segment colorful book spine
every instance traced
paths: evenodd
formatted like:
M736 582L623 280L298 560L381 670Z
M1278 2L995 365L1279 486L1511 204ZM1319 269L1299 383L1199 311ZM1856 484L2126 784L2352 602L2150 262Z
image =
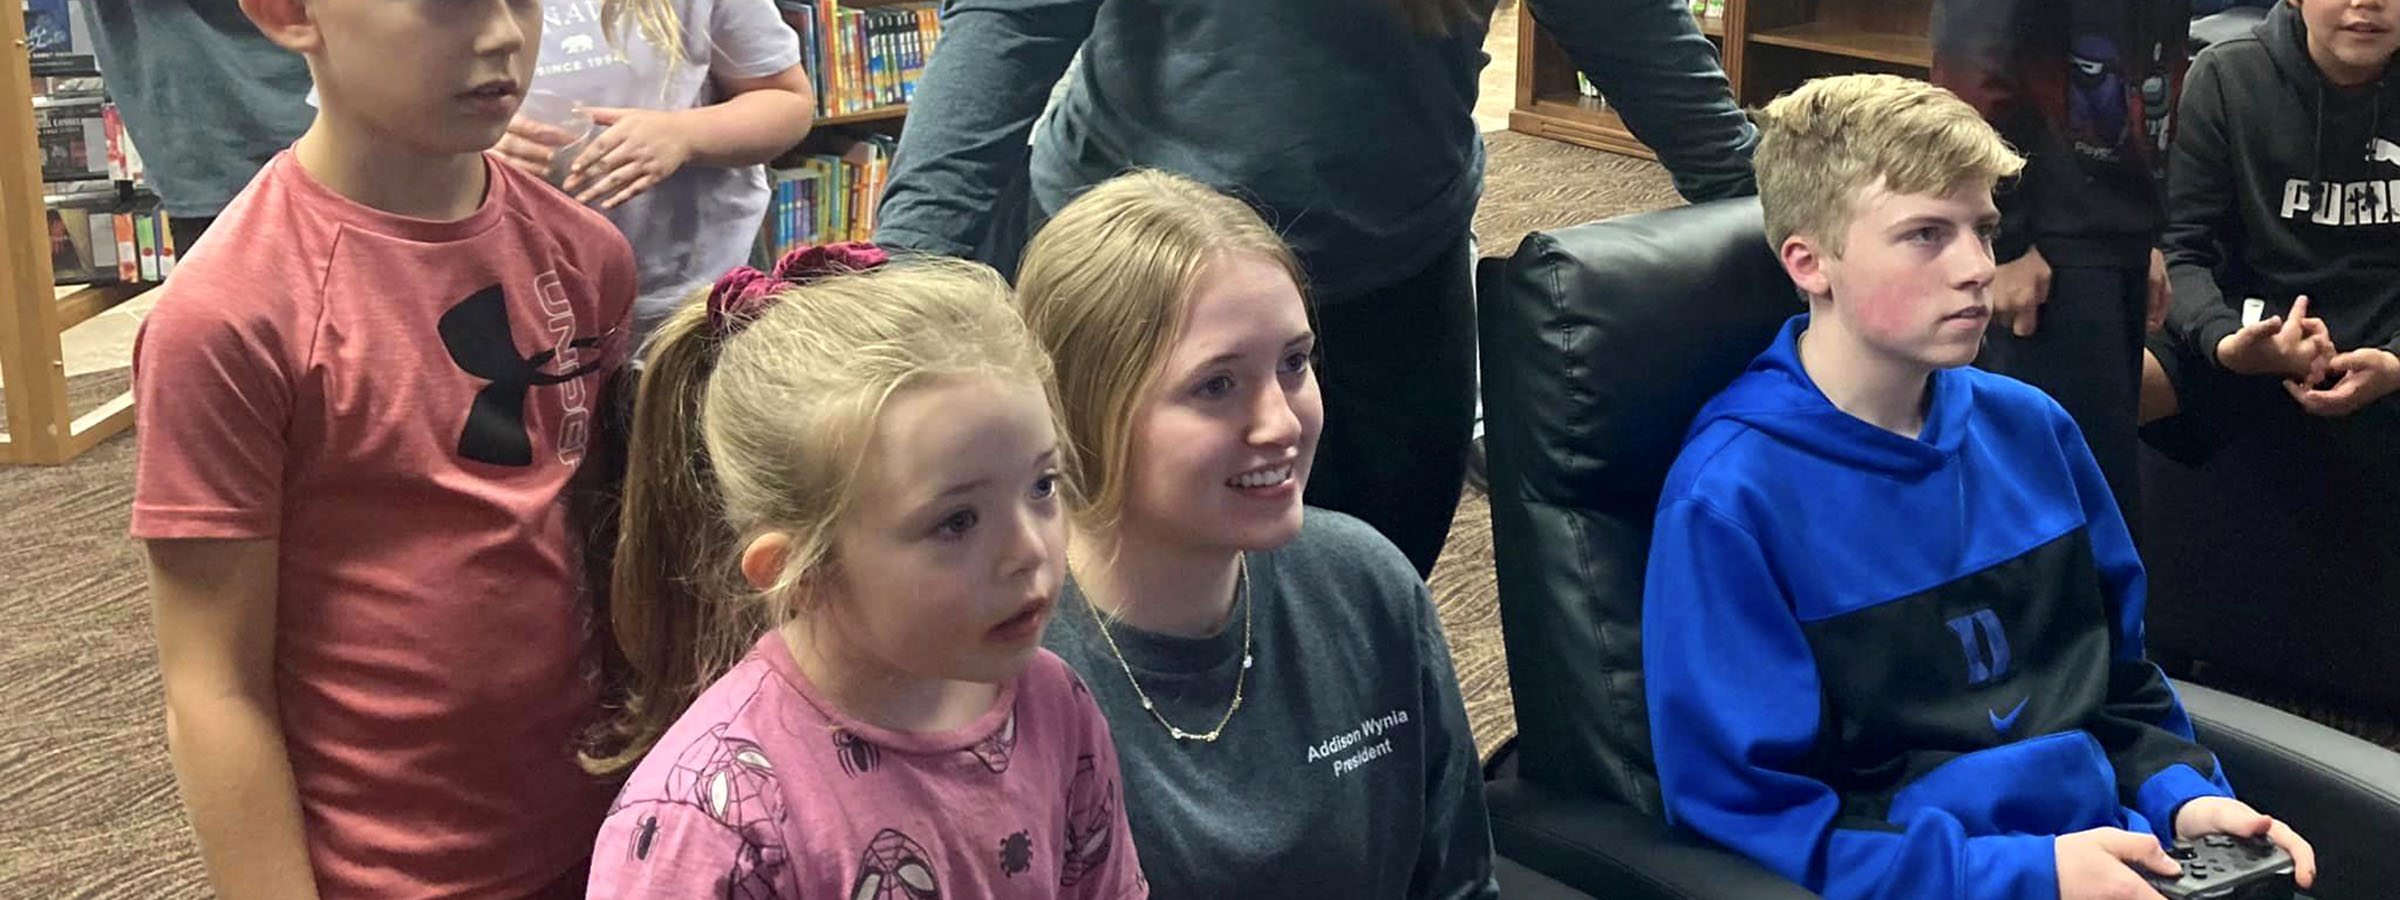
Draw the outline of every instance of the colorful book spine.
M139 262L138 242L133 217L130 213L118 213L112 216L117 248L119 280L127 282L139 281L141 277Z
M154 282L160 279L159 259L158 222L153 215L146 213L133 213L138 262L138 278L143 281Z

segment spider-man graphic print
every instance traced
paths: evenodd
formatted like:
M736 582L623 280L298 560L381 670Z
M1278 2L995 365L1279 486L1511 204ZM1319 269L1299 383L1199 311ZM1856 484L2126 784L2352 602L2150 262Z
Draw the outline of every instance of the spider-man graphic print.
M987 711L959 727L932 732L896 731L842 713L802 676L781 639L769 634L747 658L703 692L635 769L604 822L593 860L589 897L706 897L730 900L1005 898L1146 898L1125 815L1121 777L1105 720L1057 656L1041 651L1014 681L1000 686Z

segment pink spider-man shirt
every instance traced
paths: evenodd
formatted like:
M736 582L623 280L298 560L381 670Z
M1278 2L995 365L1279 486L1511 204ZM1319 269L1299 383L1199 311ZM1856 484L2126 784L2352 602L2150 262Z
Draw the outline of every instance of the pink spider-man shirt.
M966 727L942 733L898 733L852 719L835 710L800 673L785 642L770 632L745 660L707 689L639 765L613 805L597 841L589 898L718 896L746 900L832 896L877 900L926 900L937 897L1142 899L1148 892L1129 836L1116 757L1107 725L1082 683L1058 657L1042 649L1018 678L1003 686L991 709Z

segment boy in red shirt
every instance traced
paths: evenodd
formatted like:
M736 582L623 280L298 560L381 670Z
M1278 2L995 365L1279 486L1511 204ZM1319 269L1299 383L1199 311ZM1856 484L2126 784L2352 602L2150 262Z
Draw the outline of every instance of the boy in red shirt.
M592 618L565 498L599 414L598 388L625 355L621 336L636 285L630 249L605 219L483 153L501 137L531 76L542 8L525 0L242 0L243 9L270 39L307 57L322 103L311 130L259 172L172 279L136 346L139 457L132 535L147 542L172 760L216 890L225 897L581 896L581 869L611 789L577 769L572 750L598 696Z

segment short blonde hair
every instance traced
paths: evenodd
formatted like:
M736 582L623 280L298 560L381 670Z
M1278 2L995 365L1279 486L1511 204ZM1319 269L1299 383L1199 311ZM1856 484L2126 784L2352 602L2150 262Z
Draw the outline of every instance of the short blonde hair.
M1753 157L1769 245L1780 248L1793 234L1812 238L1838 257L1862 192L1878 185L1899 194L1945 194L1971 186L1989 187L2021 171L2024 161L1973 108L1950 91L1922 81L1886 74L1855 74L1814 79L1769 103L1759 114L1762 135Z
M1074 524L1088 533L1112 532L1121 518L1134 412L1179 336L1196 280L1211 261L1228 254L1252 253L1278 263L1305 291L1301 267L1291 250L1251 207L1196 180L1155 170L1137 170L1106 181L1073 200L1042 228L1026 249L1017 285L1027 325L1052 354L1078 490L1072 500Z
M1002 277L979 263L905 257L873 270L834 275L803 285L782 287L755 319L728 335L713 327L705 302L687 302L664 322L649 344L634 410L610 597L610 623L628 670L620 708L586 751L586 767L612 772L636 763L703 688L736 661L762 633L792 616L804 580L830 565L836 528L850 509L878 417L893 396L946 378L985 376L1042 390L1058 425L1048 357L1026 329ZM775 585L762 592L751 590L739 571L739 555L751 540L778 531L791 543Z

